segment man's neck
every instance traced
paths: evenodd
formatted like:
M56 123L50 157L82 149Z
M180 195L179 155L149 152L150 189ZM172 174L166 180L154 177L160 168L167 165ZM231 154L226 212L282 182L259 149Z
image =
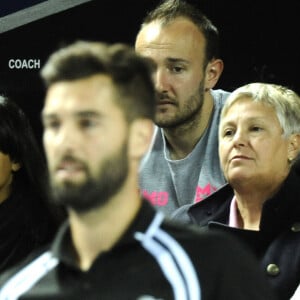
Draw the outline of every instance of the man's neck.
M136 193L129 193L124 198L124 190L122 193L117 195L109 201L106 205L87 213L79 214L74 211L70 210L69 215L70 225L73 244L78 256L78 261L79 267L83 270L88 270L100 253L108 251L115 245L130 225L141 206L141 200L137 190Z
M214 105L214 101L210 92L206 92L203 105L201 110L197 116L192 120L188 123L187 123L175 128L167 128L163 129L163 130L167 143L171 158L174 159L182 159L186 157L190 153L191 153L195 146L198 142L202 136L208 125L210 121Z

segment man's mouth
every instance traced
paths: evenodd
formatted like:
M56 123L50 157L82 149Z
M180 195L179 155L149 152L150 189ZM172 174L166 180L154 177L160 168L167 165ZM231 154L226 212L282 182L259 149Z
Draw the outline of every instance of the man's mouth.
M61 178L68 178L72 176L76 176L76 175L85 171L83 164L75 161L65 160L67 161L61 161L63 162L59 163L55 171L56 175L60 177Z
M159 105L174 105L175 103L173 101L169 100L160 100L159 102L158 100L156 104Z

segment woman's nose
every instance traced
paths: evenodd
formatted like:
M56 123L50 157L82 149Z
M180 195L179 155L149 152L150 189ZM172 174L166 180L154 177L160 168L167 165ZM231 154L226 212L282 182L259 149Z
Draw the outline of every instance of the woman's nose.
M242 146L246 144L247 138L247 137L244 131L239 129L235 132L235 133L233 137L233 141L236 146Z

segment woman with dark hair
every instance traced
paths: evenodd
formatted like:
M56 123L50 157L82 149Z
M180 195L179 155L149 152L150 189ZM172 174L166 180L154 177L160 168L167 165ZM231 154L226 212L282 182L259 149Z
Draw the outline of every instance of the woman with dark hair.
M50 210L46 203L45 185L47 181L46 165L43 156L35 139L32 129L26 116L16 104L6 97L0 96L0 272L18 262L30 253L33 249L49 242L57 228L58 222Z

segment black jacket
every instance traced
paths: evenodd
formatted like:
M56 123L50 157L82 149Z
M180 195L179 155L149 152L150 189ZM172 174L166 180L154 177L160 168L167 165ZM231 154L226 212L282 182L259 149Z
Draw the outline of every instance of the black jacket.
M11 195L10 197L0 204L0 273L21 261L33 251L50 242L53 238L58 226L47 207L41 205L43 199L37 198L30 190L26 195L18 192Z
M259 270L257 261L248 251L233 239L218 233L208 232L199 228L189 229L162 220L145 200L139 213L124 235L112 249L98 256L89 270L84 272L79 269L72 245L68 222L62 226L53 243L42 255L35 255L28 261L5 274L1 278L0 300L11 299L13 294L22 291L19 299L65 299L70 300L93 299L131 299L175 299L182 300L186 299L205 300L274 300L269 287ZM18 277L10 277L17 272ZM197 297L196 290L201 292ZM6 278L12 278L7 283Z
M232 228L228 226L230 204L233 197L233 190L230 185L226 185L202 201L189 207L187 212L193 223L215 229L225 232L229 232L247 245L258 258L261 262L261 266L269 281L275 289L279 299L289 299L293 294L300 281L300 176L292 170L289 175L276 195L265 202L263 207L260 225L260 231L255 231Z

